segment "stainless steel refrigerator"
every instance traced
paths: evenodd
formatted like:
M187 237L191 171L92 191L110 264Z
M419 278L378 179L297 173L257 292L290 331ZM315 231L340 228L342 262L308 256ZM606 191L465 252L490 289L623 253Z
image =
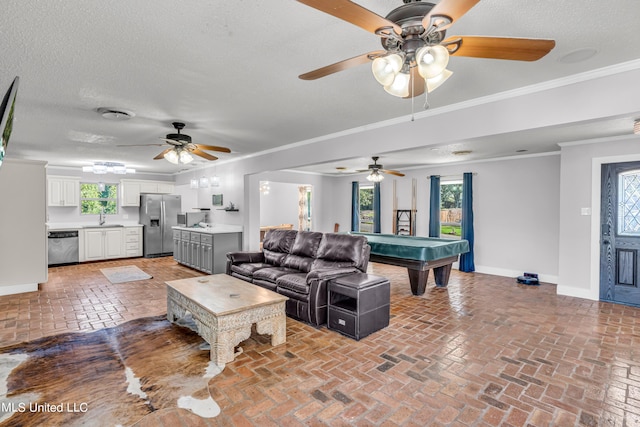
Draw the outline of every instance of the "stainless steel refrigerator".
M143 225L143 251L144 257L168 256L173 254L173 232L172 227L177 225L177 220L178 214L181 210L181 196L177 195L142 194L141 198L139 218L139 223Z

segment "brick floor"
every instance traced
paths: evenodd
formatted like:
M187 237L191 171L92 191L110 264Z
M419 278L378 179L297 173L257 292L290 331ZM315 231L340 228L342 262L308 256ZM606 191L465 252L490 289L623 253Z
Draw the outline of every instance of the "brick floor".
M513 279L474 273L466 274L453 271L448 289L436 289L430 277L428 291L421 297L411 296L406 269L372 263L369 272L391 279L391 317L390 326L357 342L324 328L316 328L287 318L287 344L273 348L269 338L255 334L241 345L243 352L209 383L211 394L223 410L219 417L205 421L181 409L159 411L145 418L139 426L230 426L514 426L612 426L623 427L640 426L640 309L555 295L555 285L518 286ZM112 326L134 318L166 313L165 281L202 275L176 263L170 258L146 259L140 258L53 268L39 292L0 297L0 346L68 331L86 331ZM98 270L110 266L134 264L155 277L151 280L113 285Z

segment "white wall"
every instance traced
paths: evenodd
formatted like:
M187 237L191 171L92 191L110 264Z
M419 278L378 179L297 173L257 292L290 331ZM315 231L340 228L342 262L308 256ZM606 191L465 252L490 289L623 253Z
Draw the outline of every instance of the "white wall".
M38 290L38 283L46 283L48 275L47 256L46 201L46 179L45 170L46 162L22 160L5 159L0 169L0 243L0 295L4 295Z
M411 209L411 187L413 178L417 179L417 197L416 234L420 236L428 236L429 175L442 175L441 181L456 177L461 179L464 172L474 172L473 183L474 199L475 259L476 271L492 274L515 277L526 271L538 273L542 281L556 283L558 279L560 156L556 154L543 156L525 156L497 161L478 162L448 166L442 166L404 171L406 176L402 178L395 178L398 203L398 209ZM340 221L344 222L346 231L350 226L351 180L362 177L361 184L367 183L363 175L340 178L334 193L334 209L340 212ZM382 214L381 221L382 233L391 233L393 220L392 204L393 180L388 175L381 183Z
M260 225L265 226L285 224L294 224L294 229L298 229L299 221L298 217L299 199L299 186L302 184L297 184L274 182L269 182L270 191L266 194L260 194Z
M561 181L559 269L558 293L595 300L599 300L599 279L600 177L602 164L633 161L640 160L640 137L631 135L626 137L612 138L595 143L573 144L562 145L561 170ZM591 215L582 215L582 208L591 208Z

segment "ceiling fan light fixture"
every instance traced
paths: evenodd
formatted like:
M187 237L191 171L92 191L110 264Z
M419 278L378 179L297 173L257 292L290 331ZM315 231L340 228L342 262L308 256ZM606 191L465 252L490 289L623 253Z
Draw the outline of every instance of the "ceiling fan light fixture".
M410 73L399 72L396 76L392 83L390 85L384 86L385 91L391 95L403 98L409 96Z
M387 86L393 83L395 78L401 70L404 62L402 57L398 54L391 54L386 56L375 58L372 63L372 72L376 80L383 86Z
M372 170L372 171L366 178L368 181L373 182L381 182L384 178L384 176L378 171L380 170Z
M164 158L168 161L173 164L179 164L179 160L178 153L175 151L177 150L171 150L164 154Z
M187 164L193 161L193 158L190 153L189 153L185 150L181 150L178 156L179 162L183 164Z
M90 166L83 166L83 172L91 172L95 174L104 174L108 173L119 174L135 173L136 169L128 168L124 164L115 162L97 162Z
M434 78L443 72L447 67L449 60L449 52L443 45L436 45L432 46L424 46L416 51L416 63L418 67L418 71L421 76L426 79Z
M427 91L429 93L436 89L446 81L454 73L446 68L442 73L432 78L426 79L425 80Z

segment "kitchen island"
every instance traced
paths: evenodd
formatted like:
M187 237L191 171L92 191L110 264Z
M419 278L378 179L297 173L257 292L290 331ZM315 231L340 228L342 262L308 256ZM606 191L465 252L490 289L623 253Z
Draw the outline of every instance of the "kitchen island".
M209 274L225 273L226 269L226 253L240 251L242 247L242 226L220 224L216 224L210 227L185 227L173 226L173 255L176 262Z

